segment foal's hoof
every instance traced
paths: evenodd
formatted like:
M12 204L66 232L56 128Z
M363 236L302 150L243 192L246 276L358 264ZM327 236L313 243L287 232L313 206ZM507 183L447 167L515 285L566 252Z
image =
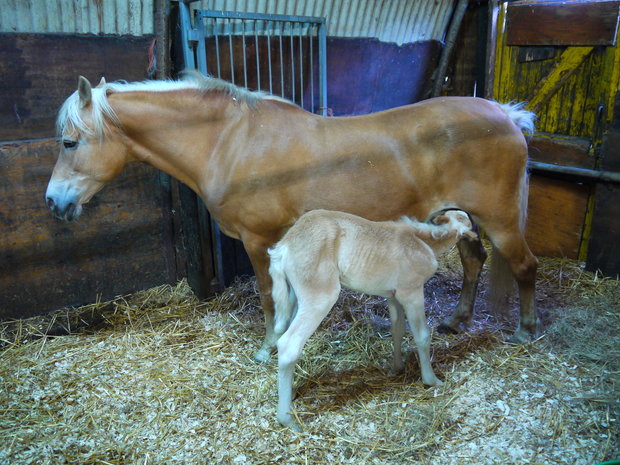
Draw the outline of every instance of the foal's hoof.
M436 387L444 385L444 383L435 376L432 377L427 379L423 379L422 381L425 386L432 387Z
M271 357L271 351L267 349L263 348L261 348L254 356L254 360L259 363L263 363L268 361Z
M298 433L302 432L302 428L300 424L296 421L292 415L288 414L284 416L281 416L283 417L278 416L278 420L281 425L285 428L287 428L296 433Z
M510 344L519 345L524 344L530 342L534 339L534 336L530 333L526 331L522 330L517 330L510 338L505 341Z

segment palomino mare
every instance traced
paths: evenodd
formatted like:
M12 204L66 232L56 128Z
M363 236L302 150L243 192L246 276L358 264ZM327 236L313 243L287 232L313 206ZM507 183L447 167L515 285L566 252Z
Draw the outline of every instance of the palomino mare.
M277 346L273 328L273 308L267 251L304 212L317 209L344 211L375 221L395 219L403 215L424 220L445 209L464 209L482 227L511 270L518 284L521 308L519 325L512 338L516 343L528 340L538 331L534 295L537 261L526 244L523 233L528 189L526 168L527 146L522 131L533 131L533 115L517 107L469 97L442 97L365 116L347 117L323 117L312 114L283 99L242 89L223 81L191 73L184 80L135 83L101 83L94 89L85 78L80 77L77 91L68 97L59 112L57 124L62 145L46 194L46 201L55 216L69 221L79 215L83 204L124 169L126 162L143 161L169 174L192 188L203 200L224 233L243 242L257 276L266 324L266 339L255 359L266 360ZM471 320L479 275L486 255L480 241L459 241L464 271L463 290L455 311L443 321L439 329L457 331Z

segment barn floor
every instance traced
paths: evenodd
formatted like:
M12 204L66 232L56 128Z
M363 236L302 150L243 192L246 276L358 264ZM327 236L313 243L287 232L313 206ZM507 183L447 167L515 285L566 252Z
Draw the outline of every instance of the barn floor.
M481 285L475 322L469 332L456 335L434 334L432 350L435 371L446 384L438 388L425 388L420 382L416 357L411 355L405 375L395 377L389 373L391 346L387 316L382 300L345 292L323 326L310 341L296 371L297 413L305 425L301 434L280 428L275 419L277 362L258 364L251 359L262 338L262 317L253 279L242 280L212 300L199 303L184 281L174 287L164 286L118 299L18 322L4 322L0 331L0 464L323 464L551 464L588 465L620 457L619 399L620 345L620 282L589 274L575 261L541 259L537 297L545 335L530 344L515 347L502 342L503 329L516 321L517 303L511 302L507 320L488 314L484 301L486 278ZM460 271L453 251L427 286L427 311L432 327L455 305L460 287ZM412 342L409 338L405 347L411 352Z

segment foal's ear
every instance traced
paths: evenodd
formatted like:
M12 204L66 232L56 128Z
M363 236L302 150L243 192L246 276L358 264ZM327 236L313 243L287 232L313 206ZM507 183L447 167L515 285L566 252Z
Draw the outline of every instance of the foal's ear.
M99 83L96 87L98 88L103 87L106 83L105 77L101 77L101 79Z
M92 88L90 83L84 76L79 76L78 85L78 93L80 101L80 107L84 108L90 104L92 96Z
M467 230L462 236L471 241L474 241L479 239L479 237L477 233L471 230Z
M446 224L450 222L450 218L446 215L445 214L441 214L434 218L432 221L433 224L438 225Z

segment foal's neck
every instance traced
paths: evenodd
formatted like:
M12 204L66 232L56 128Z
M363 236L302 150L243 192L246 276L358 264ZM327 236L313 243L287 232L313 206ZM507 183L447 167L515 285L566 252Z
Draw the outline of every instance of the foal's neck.
M436 257L440 256L456 244L457 240L457 232L453 230L450 230L438 238L433 237L432 232L434 231L432 230L424 230L419 232L418 237L426 243L433 251Z

